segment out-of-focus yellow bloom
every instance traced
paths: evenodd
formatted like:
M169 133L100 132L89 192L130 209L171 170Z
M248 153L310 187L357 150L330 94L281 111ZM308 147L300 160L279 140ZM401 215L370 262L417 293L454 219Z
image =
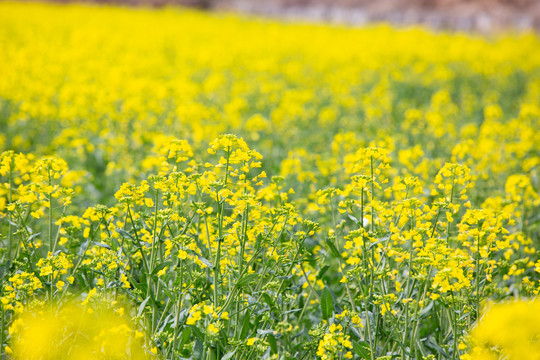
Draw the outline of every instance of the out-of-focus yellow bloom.
M130 354L130 359L147 359L140 340L136 340L135 331L125 319L112 311L101 310L90 313L82 311L79 307L72 305L66 305L58 311L45 311L25 312L18 318L20 323L16 331L12 334L13 352L11 356L15 359L35 360L72 359L111 359L124 358L125 354Z
M530 302L520 301L512 303L491 305L486 308L486 313L480 321L477 327L474 328L471 335L471 343L472 351L467 355L462 357L462 359L478 360L497 360L501 359L516 360L529 359L531 360L540 359L540 343L538 340L540 337L540 301L534 300Z
M207 332L212 336L218 334L219 330L219 327L217 327L212 323L210 323L207 328Z
M62 290L65 285L65 282L63 281L59 281L56 283L56 287L60 290Z

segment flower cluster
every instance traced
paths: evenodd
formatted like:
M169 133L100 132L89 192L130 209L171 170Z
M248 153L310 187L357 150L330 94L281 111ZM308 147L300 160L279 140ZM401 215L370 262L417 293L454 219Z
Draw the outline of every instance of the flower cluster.
M130 352L133 358L192 359L451 359L500 356L525 358L536 350L523 330L503 338L491 330L511 325L511 312L493 307L497 320L486 314L487 330L481 326L487 303L538 296L540 290L539 229L540 194L540 87L538 79L540 41L536 35L482 37L379 26L352 29L312 24L292 24L168 9L135 11L111 7L63 6L0 2L0 67L6 75L0 78L0 358L32 358L39 349L41 358L94 358L114 352L121 358ZM85 356L77 344L67 349L73 334L84 334ZM519 320L535 306L516 305ZM63 325L48 317L49 310L60 315ZM79 331L87 321L102 325ZM76 311L62 310L73 301ZM535 337L535 329L523 325Z

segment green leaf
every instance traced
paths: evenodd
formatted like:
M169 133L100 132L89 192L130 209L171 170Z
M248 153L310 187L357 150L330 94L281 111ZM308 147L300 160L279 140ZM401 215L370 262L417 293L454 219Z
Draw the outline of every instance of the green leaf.
M340 255L338 250L335 245L332 241L331 239L326 238L326 243L330 249L333 255L338 258L341 258L341 255Z
M152 274L152 275L156 275L157 273L158 272L169 265L172 264L172 261L167 261L159 264L153 269Z
M263 238L264 237L260 234L259 234L256 239L255 248L254 246L255 250L259 250L260 249Z
M105 249L111 250L111 247L107 244L99 242L94 242L94 244L100 247L107 248Z
M258 315L253 318L252 316L250 319L251 330L252 329L257 329L259 327L259 323L260 323L263 317L263 315Z
M202 342L201 341L197 336L193 345L192 354L192 358L195 359L202 359L203 351L204 351Z
M191 330L189 327L185 327L183 331L182 332L180 344L180 346L178 347L182 348L184 344L188 343L189 340L191 335Z
M450 359L451 358L448 352L440 346L434 336L431 335L430 334L425 342L425 346L429 349L436 352L441 355L446 359Z
M283 312L283 316L284 315L292 313L300 312L303 309L301 308L296 308L298 309L293 309Z
M271 309L275 309L275 307L276 307L272 298L269 294L265 293L264 292L261 296L261 300L266 303L268 304Z
M331 293L328 288L325 287L322 292L321 297L321 303L322 319L327 320L332 317L333 311L333 298Z
M248 284L252 281L258 278L259 275L257 274L248 274L245 276L237 282L237 286L240 287L244 286Z
M360 223L359 222L359 220L355 217L349 214L348 216L349 218L350 219L356 224Z
M168 288L167 284L163 281L164 280L159 279L159 285L160 283L162 287L161 290L162 291L166 294L168 298L172 300L176 298L175 297Z
M317 279L321 279L322 277L327 271L330 267L329 265L324 265L319 271L317 275Z
M420 311L419 316L419 318L423 318L428 316L430 312L434 305L434 301L430 301L430 303Z
M244 315L242 328L239 339L242 340L246 339L250 328L250 320L251 314L249 310L246 310L245 314Z
M138 311L137 313L139 317L140 316L144 310L145 307L150 298L150 296L148 296L148 298L147 296L139 306Z
M384 242L388 241L390 237L389 236L385 236L387 237L384 237L374 242L369 245L368 250L370 250L377 245L383 242Z
M208 268L213 269L214 267L210 261L203 257L202 257L199 255L198 257L200 261L208 267Z
M263 330L261 329L257 329L257 334L262 336L272 334L274 334L276 331L272 329Z
M277 353L278 349L276 340L272 334L270 334L266 337L266 341L270 344L271 349L273 353Z
M353 349L355 353L363 359L370 359L371 357L371 351L368 343L366 342L359 342L353 341Z
M116 232L123 236L122 237L130 239L134 241L135 241L135 239L131 234L124 230L119 228L116 228Z
M232 358L236 352L237 349L234 350L229 352L224 355L221 359L222 360L227 360Z
M193 334L196 338L197 339L202 340L200 341L204 340L205 336L204 335L201 331L200 329L195 326L191 325L186 325L190 327Z

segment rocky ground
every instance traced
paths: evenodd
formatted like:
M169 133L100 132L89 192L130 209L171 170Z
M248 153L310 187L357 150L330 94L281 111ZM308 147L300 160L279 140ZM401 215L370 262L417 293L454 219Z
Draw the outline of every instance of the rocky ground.
M435 28L446 28L462 30L487 32L504 28L515 28L520 30L531 29L540 30L540 0L374 0L277 0L273 1L255 0L233 0L223 5L233 7L243 11L273 15L282 15L303 18L359 24L375 21L388 21L395 24L426 24Z
M126 3L136 5L143 5L160 6L173 4L209 8L232 10L264 15L297 19L346 23L359 25L376 21L387 21L398 25L423 24L439 29L448 29L485 32L497 31L502 29L531 30L540 31L540 0L86 0L92 2L101 2Z

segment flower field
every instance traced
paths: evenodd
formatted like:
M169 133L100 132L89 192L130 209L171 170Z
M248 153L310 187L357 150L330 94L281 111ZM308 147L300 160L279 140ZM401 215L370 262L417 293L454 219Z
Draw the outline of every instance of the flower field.
M206 13L174 8L151 9L0 2L0 359L449 359L540 359L540 301L535 301L540 289L540 38L535 34L502 34L489 37L378 25L357 28L335 25L282 22L224 13Z

